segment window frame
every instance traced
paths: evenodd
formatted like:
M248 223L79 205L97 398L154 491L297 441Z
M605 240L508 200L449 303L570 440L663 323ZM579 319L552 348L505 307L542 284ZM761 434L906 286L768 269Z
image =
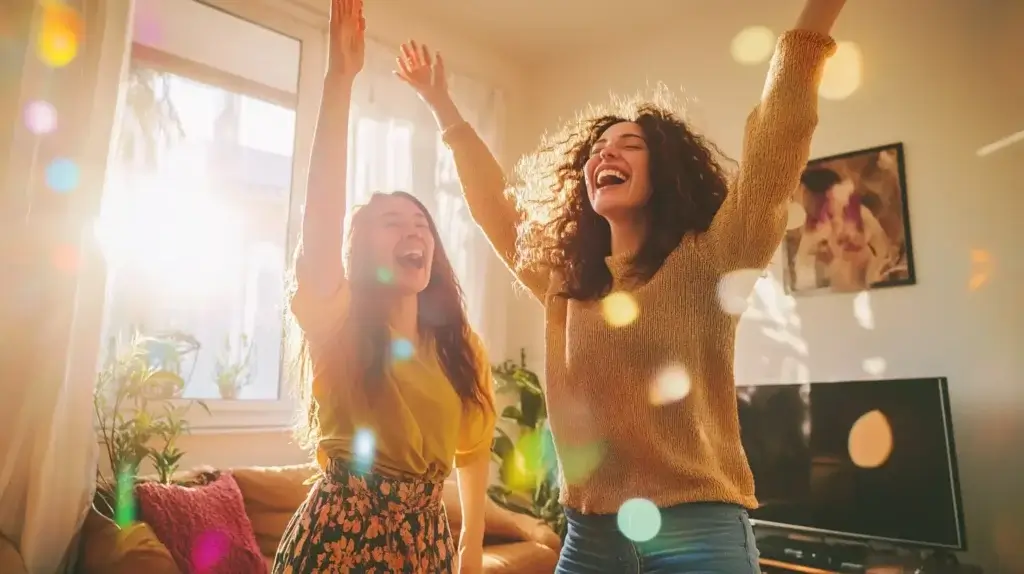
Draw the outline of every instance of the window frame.
M125 63L121 71L122 85L130 65L141 65L295 109L296 117L292 156L292 168L285 241L285 270L291 268L291 257L298 239L302 205L305 199L308 163L321 95L323 74L326 67L326 17L318 27L314 17L296 18L295 7L287 4L272 6L260 2L242 3L231 0L193 0L208 7L300 41L298 80L295 95L213 67L132 41L124 42L121 54L110 54L110 60L118 58ZM284 355L278 365L279 379L278 400L242 399L203 399L210 411L209 416L200 408L191 408L187 417L193 433L283 430L291 427L295 419L295 403L290 393L291 383ZM88 325L80 325L83 340L76 353L98 357L101 345L103 313L88 313ZM84 271L93 277L82 277L91 284L104 284L107 270L103 264ZM107 303L101 289L96 302L100 310ZM94 379L96 368L88 375ZM191 401L183 398L180 403L185 404ZM284 333L280 342L284 348Z

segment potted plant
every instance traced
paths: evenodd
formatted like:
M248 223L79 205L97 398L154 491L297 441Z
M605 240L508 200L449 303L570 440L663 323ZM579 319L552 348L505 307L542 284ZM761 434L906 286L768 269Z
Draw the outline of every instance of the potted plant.
M550 431L547 424L546 401L538 376L526 366L525 350L522 350L519 363L509 360L492 368L497 395L512 393L517 396L519 405L506 406L499 418L513 424L517 434L515 441L500 425L497 430L491 452L500 467L499 474L502 483L489 487L489 495L497 504L514 511L531 515L542 520L563 539L566 531L565 515L559 500L559 484L557 463Z
M161 483L169 483L184 452L176 446L177 439L188 431L187 413L195 404L209 412L203 401L181 399L186 382L181 373L183 364L198 353L199 343L192 337L182 333L172 332L153 336L136 334L127 346L118 345L115 339L111 341L108 357L98 375L93 398L99 433L114 479L110 480L98 469L98 499L103 500L107 516L112 517L124 511L126 491L129 498L141 465L149 459Z
M248 335L242 334L239 339L238 352L238 359L233 358L233 349L230 339L226 340L224 348L216 363L215 372L215 381L220 397L227 400L237 399L242 389L251 384L255 372L252 368L255 346L249 340Z

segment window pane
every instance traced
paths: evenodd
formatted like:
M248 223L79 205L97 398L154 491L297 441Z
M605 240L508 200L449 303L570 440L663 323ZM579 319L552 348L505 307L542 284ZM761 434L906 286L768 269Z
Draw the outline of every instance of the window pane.
M186 398L279 399L280 388L281 344L289 210L296 117L294 109L275 102L274 93L260 98L260 84L228 81L219 86L207 67L193 79L180 64L171 71L148 60L136 60L130 72L117 156L104 192L101 216L96 229L109 265L103 335L105 356L116 339L126 343L137 330L147 335L176 330L196 338L201 348L181 364Z

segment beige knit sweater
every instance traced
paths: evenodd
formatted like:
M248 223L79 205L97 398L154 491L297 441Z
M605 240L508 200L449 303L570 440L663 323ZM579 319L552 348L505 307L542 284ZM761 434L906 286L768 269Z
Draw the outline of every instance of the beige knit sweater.
M637 287L617 284L639 308L632 323L618 328L608 325L599 302L582 302L557 296L557 274L519 273L516 278L544 304L546 319L546 378L550 423L563 473L563 504L585 513L614 514L627 499L646 498L661 507L696 501L723 501L756 508L753 478L740 441L733 367L737 319L721 308L718 291L721 278L733 270L765 268L784 235L787 202L808 159L810 142L817 122L817 90L825 62L836 46L831 38L800 30L785 33L779 40L760 103L748 117L738 179L708 231L699 235L687 235L652 279ZM464 124L447 129L444 139L452 150L470 211L506 264L513 270L518 212L502 195L506 183L501 168L473 129ZM670 395L689 391L680 400L652 401L652 387L663 381ZM614 278L624 277L624 262L611 257L606 260Z

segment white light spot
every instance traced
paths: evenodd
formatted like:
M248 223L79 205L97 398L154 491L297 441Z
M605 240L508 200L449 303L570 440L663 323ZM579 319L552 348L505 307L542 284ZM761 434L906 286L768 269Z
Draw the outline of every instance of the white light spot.
M862 364L863 370L867 373L880 378L885 372L887 365L887 363L885 359L881 357L872 357L864 360Z
M859 88L862 82L863 58L861 51L857 44L847 41L837 43L837 51L826 63L821 83L819 89L819 95L823 98L833 100L842 100L847 98Z
M855 296L853 302L853 314L859 325L866 330L874 330L874 320L873 313L870 302L870 294L866 291L862 291Z
M752 26L746 28L734 37L731 44L731 54L735 61L744 65L754 65L766 61L770 57L776 41L775 35L769 28L762 26Z
M762 275L764 271L753 269L741 269L724 275L719 279L718 290L719 302L723 310L730 315L741 315L747 310L749 299L755 285Z
M653 405L660 406L679 401L685 398L690 391L691 385L690 378L681 366L675 365L666 368L658 374L650 389L650 400Z

